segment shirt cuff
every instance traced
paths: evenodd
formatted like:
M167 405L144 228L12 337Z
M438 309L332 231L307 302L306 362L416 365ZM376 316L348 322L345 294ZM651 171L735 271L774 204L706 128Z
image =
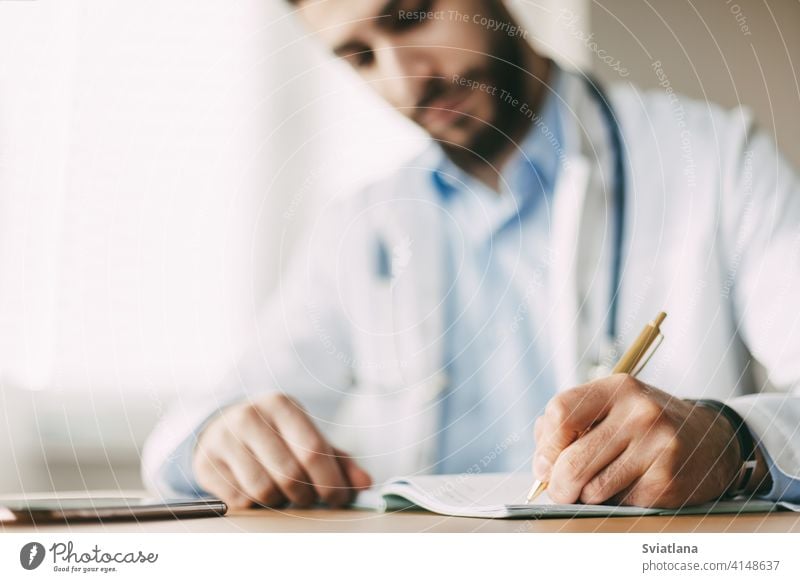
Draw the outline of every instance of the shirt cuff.
M217 410L207 416L169 456L162 466L161 471L164 483L168 486L170 490L181 496L196 497L211 497L197 482L193 470L193 454L199 435L205 428L221 411Z
M767 464L770 475L772 479L772 488L768 493L758 496L773 501L785 501L795 503L800 503L800 479L788 475L779 469L767 452L762 446L761 451Z

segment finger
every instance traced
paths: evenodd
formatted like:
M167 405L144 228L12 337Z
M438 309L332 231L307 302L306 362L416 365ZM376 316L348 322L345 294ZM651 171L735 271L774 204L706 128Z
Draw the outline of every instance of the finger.
M687 495L687 491L676 486L676 475L661 464L653 463L621 496L621 503L646 507L677 508L682 507L688 503L692 503L691 494ZM692 485L689 486L692 491L696 491L696 481L693 480Z
M546 406L540 432L540 441L537 445L537 456L542 458L533 462L543 470L547 471L547 465L552 466L562 451L593 425L602 420L611 410L615 403L617 393L628 377L624 374L615 376L580 386L554 396Z
M603 418L611 411L616 400L632 380L627 374L617 374L590 382L561 393L552 398L545 412L561 424L564 424L575 430L586 430Z
M646 469L638 447L630 446L613 461L597 473L583 488L580 495L581 502L588 504L599 504L607 502L622 505L629 504L629 494L632 488L642 476Z
M360 490L369 489L373 483L371 476L349 455L338 449L334 449L341 470L352 488L356 490Z
M227 464L237 482L242 494L255 503L266 506L276 506L285 502L286 498L266 469L259 461L253 452L240 443L234 443L226 448Z
M534 474L540 479L544 480L546 476L550 474L553 466L562 452L582 435L580 431L568 429L564 424L557 424L552 417L545 414L539 422L539 436L536 443L533 465Z
M584 488L599 472L610 464L625 450L632 438L625 427L611 417L607 417L563 450L557 459L550 473L539 478L549 481L548 490L551 498L558 503L568 504L578 502Z
M533 472L536 477L543 480L543 475L549 475L555 456L552 461L547 455L551 454L545 443L545 436L548 432L548 421L546 416L542 415L537 418L534 424L534 444L535 446L533 460Z
M334 506L341 506L348 503L352 494L349 484L342 471L332 448L307 415L295 404L290 402L273 416L277 428L289 449L299 461L303 469L307 473L314 488L321 499L328 504Z
M317 497L312 481L300 462L284 441L277 428L266 418L262 417L257 420L257 426L243 428L241 434L246 445L280 491L290 502L299 507L307 507L314 503Z
M534 424L534 443L538 445L539 442L542 437L542 426L544 422L543 416L540 416L535 419Z
M195 457L195 474L198 484L205 491L222 500L232 509L243 509L251 507L252 501L242 494L235 478L227 465L221 460L212 461L207 456Z
M546 419L543 415L536 418L534 425L534 454L532 462L532 467L534 475L541 480L545 480L544 476L549 474L552 467L552 462L544 456L544 445L542 445L544 438L544 434L546 423Z

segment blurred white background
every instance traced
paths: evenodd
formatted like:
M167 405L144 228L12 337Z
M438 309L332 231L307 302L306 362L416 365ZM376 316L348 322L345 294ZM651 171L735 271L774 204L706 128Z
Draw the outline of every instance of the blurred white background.
M349 193L416 151L422 144L420 133L394 118L343 69L327 60L320 48L308 41L279 0L0 0L0 492L140 486L138 467L142 441L175 394L210 389L221 377L247 341L249 327L279 273L279 257L284 257L325 198ZM543 23L554 18L556 2L514 2L527 19L553 34ZM584 51L567 41L563 52L577 65Z
M136 487L142 440L175 395L209 390L219 380L246 343L254 317L278 277L280 263L326 198L347 194L415 152L424 139L417 131L394 118L346 72L305 39L280 0L0 0L0 491ZM800 23L800 2L739 1L754 31L747 39L726 3L704 3L700 11L688 0L659 0L641 4L609 0L512 0L540 48L571 68L594 69L601 78L655 84L649 64L655 57L670 65L676 89L726 103L751 102L768 127L778 127L781 146L800 162L797 109L800 93L792 57L800 58L796 25ZM597 47L622 60L632 74L625 80L599 61ZM739 51L735 67L721 68L726 51ZM578 18L567 26L562 10ZM767 69L766 77L756 76L758 63ZM785 37L777 33L779 20L787 27ZM747 43L761 47L754 59Z

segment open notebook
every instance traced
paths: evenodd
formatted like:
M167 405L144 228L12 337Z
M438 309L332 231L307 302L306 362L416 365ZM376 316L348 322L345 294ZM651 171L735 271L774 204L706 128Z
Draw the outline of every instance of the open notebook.
M536 504L526 504L526 496L532 484L532 475L523 473L500 473L473 475L437 475L394 478L381 487L360 493L354 503L354 507L384 511L389 511L412 507L419 507L435 513L453 516L487 518L551 518L661 515L760 512L777 510L782 508L800 511L800 506L761 500L739 501L725 501L686 507L678 510L604 505L564 505L551 502L546 492L536 499Z

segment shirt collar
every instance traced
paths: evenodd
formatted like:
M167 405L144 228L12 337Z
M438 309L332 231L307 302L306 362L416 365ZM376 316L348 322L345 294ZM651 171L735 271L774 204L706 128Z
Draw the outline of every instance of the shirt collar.
M527 113L531 116L531 126L511 158L501 170L500 185L502 195L498 196L477 180L465 172L448 158L441 147L437 146L439 154L430 178L436 191L444 202L449 204L457 202L468 205L477 198L487 198L487 202L477 213L483 217L479 224L487 224L485 229L473 223L474 232L478 237L485 230L492 232L527 208L535 206L542 196L549 196L553 192L565 150L561 113L559 103L565 73L558 66L553 65L551 82L547 88L540 111Z
M532 180L542 181L542 188L545 193L551 193L554 187L563 153L562 122L558 104L559 74L555 69L553 82L548 88L540 111L533 115L532 124L521 144L502 171L501 180L508 187L513 188L525 185ZM511 192L515 194L530 194L533 189L524 188L522 192Z

